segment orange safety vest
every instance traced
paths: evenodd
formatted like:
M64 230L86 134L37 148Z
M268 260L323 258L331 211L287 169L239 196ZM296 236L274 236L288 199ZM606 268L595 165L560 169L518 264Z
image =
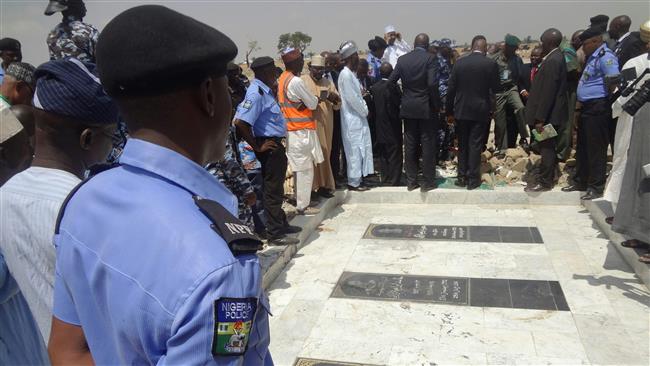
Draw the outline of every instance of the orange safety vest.
M316 129L316 123L313 116L313 111L305 107L302 102L293 102L288 98L287 93L289 82L296 76L292 73L288 71L283 72L278 81L278 102L287 123L287 131L294 131L306 129Z

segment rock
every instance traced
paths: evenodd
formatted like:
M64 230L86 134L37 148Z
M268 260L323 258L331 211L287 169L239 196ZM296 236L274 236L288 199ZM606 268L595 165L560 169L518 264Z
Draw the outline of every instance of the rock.
M516 148L508 149L506 151L506 158L510 158L514 161L516 161L527 156L528 154L520 147Z
M523 158L521 159L520 159L512 165L511 169L516 172L521 173L522 173L525 171L528 164L528 159L524 158Z
M506 178L511 174L512 170L504 168L498 170L498 175L504 178Z
M566 160L566 166L569 167L574 167L578 164L577 163L576 159L572 158Z
M486 162L482 162L480 166L480 173L483 174L492 172L492 168L489 163Z
M520 181L524 173L516 171L511 171L509 175L507 178L509 183L514 183Z
M485 151L481 153L481 162L487 162L492 156L492 155L489 151Z
M485 173L487 174L482 174L481 177L482 182L483 182L491 186L494 184L494 181L491 174L489 174Z
M502 161L495 157L492 157L488 162L491 168L491 171L495 171L497 168L497 167L501 166L502 162Z

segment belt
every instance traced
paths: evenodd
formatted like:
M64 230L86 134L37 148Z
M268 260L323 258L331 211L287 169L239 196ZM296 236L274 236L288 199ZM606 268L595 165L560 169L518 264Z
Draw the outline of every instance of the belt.
M582 107L589 105L597 104L605 102L609 102L609 98L606 97L602 98L593 99L586 101L580 103L584 106Z
M263 136L259 136L261 137L256 137L256 141L259 142L263 142L267 140L270 140L275 142L280 143L284 142L285 138L286 137Z

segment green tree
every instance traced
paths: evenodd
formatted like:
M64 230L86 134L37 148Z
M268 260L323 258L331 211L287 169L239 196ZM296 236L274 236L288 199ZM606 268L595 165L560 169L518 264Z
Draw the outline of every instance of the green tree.
M246 61L247 66L250 66L249 60L249 56L254 52L258 51L262 48L258 46L258 41L254 40L255 41L249 41L248 44L248 49L245 55Z
M287 47L293 47L301 50L303 53L310 44L312 40L312 37L305 33L298 31L293 33L286 33L280 35L277 47L279 51L283 50Z

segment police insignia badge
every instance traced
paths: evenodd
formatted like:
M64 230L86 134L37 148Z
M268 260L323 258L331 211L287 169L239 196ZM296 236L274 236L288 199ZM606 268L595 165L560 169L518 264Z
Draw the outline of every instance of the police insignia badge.
M222 298L215 301L215 328L213 337L212 352L213 356L233 356L242 355L246 352L253 323L257 308L257 298Z
M250 109L252 106L252 102L249 100L245 100L242 106L245 109Z
M606 65L609 66L613 65L613 59L610 59L606 60Z

